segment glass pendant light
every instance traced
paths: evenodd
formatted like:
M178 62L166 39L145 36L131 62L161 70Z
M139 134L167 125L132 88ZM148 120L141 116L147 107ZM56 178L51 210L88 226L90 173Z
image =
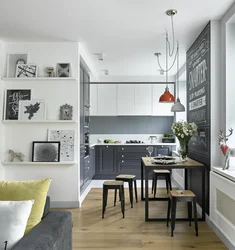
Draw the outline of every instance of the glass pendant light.
M172 112L184 112L185 110L185 109L184 105L181 104L179 96L179 43L177 43L177 69L176 82L177 98L177 99L174 105L172 106L171 111Z

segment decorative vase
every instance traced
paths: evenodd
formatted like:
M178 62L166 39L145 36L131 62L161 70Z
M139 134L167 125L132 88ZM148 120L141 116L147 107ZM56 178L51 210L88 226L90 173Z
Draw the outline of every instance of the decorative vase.
M184 141L183 140L179 141L180 143L180 153L182 161L186 161L187 160L188 152L188 141Z

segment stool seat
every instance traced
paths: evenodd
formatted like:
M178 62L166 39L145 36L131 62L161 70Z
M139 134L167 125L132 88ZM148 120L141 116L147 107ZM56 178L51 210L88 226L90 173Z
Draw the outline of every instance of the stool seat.
M133 179L137 176L133 175L129 175L121 174L117 176L116 175L116 179Z
M105 181L103 184L103 185L116 186L124 185L124 182L122 181Z
M170 174L170 171L168 170L153 170L154 173L161 174L161 173L166 174Z
M195 194L190 190L171 190L170 193L171 196L174 197L195 197Z

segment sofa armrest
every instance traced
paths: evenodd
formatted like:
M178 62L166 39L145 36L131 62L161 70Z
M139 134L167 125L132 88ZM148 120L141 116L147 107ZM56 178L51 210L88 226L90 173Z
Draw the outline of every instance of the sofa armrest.
M42 220L37 226L36 226L16 244L11 250L28 250L26 249L33 250L72 250L72 216L71 212L67 211L50 211Z

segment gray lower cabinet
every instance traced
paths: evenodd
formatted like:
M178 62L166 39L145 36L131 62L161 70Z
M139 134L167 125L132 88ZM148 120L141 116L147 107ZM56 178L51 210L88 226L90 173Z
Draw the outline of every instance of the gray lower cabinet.
M106 146L96 146L96 159L95 174L94 179L114 179L116 175L121 174L132 174L136 175L137 179L140 179L141 171L141 157L145 157L149 155L147 149L148 146L112 146L108 145ZM154 152L151 156L157 156L158 154L165 155L171 155L172 149L173 146L158 145L154 147Z
M90 148L90 163L91 161L90 165L91 169L90 172L90 176L92 180L95 174L95 164L96 166L95 159L95 146L94 146Z

